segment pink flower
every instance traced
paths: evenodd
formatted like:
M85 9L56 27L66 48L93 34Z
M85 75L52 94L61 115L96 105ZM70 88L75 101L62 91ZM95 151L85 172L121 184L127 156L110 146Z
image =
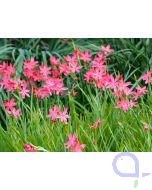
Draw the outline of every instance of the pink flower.
M24 64L24 69L32 70L37 66L38 62L33 59L35 58L31 58L31 60L25 61Z
M52 76L56 78L59 78L61 74L60 72L61 71L57 69L53 69L52 72Z
M122 108L125 113L129 108L136 107L137 105L137 103L132 101L133 100L128 100L122 99L120 100L116 100L117 104L115 107L116 108Z
M70 67L65 63L62 63L60 66L60 72L64 74L66 76L70 75L71 73Z
M82 66L78 66L77 63L73 63L72 65L72 62L69 68L72 73L79 73L81 68L82 68Z
M146 131L150 129L150 126L146 125L145 124L144 129Z
M131 82L124 82L122 75L118 78L120 79L118 80L116 88L114 90L113 94L116 96L118 96L122 98L125 96L128 96L132 94L132 89L127 86L131 85Z
M152 83L152 68L151 70L144 74L142 78L145 82L146 85L148 82Z
M75 72L79 73L81 68L82 68L82 66L78 66L78 64L76 56L72 56L71 58L68 54L68 57L67 55L65 59L68 63L68 68L71 73L75 73Z
M30 79L34 80L32 81L36 81L41 82L39 81L44 80L44 78L41 74L39 70L35 71L34 71Z
M146 86L142 88L142 87L139 86L135 89L138 91L134 92L133 91L134 97L135 101L136 100L144 94L145 94L149 91L146 89Z
M106 45L108 46L101 46L102 50L102 54L103 52L106 56L108 53L112 53L113 51L113 49L111 49L110 45Z
M115 92L117 89L118 82L118 78L116 75L115 79L113 76L108 73L106 73L106 78L107 78L106 82L105 80L106 88L110 88L114 90Z
M91 82L92 79L93 81L93 76L95 72L96 71L92 68L91 68L86 72L88 73L84 74L84 81L85 79L87 83Z
M51 67L47 67L46 64L42 64L40 67L39 65L40 73L41 74L43 79L46 79L47 78L50 73L51 75Z
M13 108L12 110L6 110L9 115L13 115L16 119L20 116L20 109Z
M82 52L78 49L76 49L73 54L75 55L73 56L77 56L76 57L80 55L81 55Z
M25 150L23 151L28 152L37 152L37 149L31 145L29 144L24 144Z
M105 59L101 59L97 57L91 62L93 63L92 67L98 68L104 70L105 70L106 66L107 67L104 63L105 61Z
M104 70L100 68L90 68L86 74L84 76L86 81L88 82L93 81L96 87L97 86L99 87L97 88L102 88L102 87L106 85L104 85L105 83L105 79L107 78L104 78L105 74Z
M12 76L16 75L15 74L15 67L11 64L7 66L7 70L6 71L7 75Z
M80 144L80 143L76 134L75 132L73 135L69 134L68 136L69 140L65 143L66 148L72 148L68 151L73 152L82 152L83 150L86 146L85 144Z
M62 112L60 108L55 105L54 108L55 109L49 109L49 113L48 117L52 119L52 121L55 121L55 119L60 119L61 121L62 122L66 124L67 124L67 120L69 117L69 115L67 113L68 108L67 108Z
M55 105L54 104L54 109L49 109L49 113L48 117L52 119L53 120L54 120L58 117L61 112L61 109Z
M75 146L78 141L78 138L75 132L73 135L69 134L68 137L69 140L65 143L66 148L76 147Z
M74 56L71 56L67 55L65 59L70 65L72 64L76 64L77 62L77 58L74 54Z
M9 102L8 100L4 101L5 102L1 105L6 107L6 111L9 115L13 115L16 119L17 118L20 116L20 109L17 109L15 108L16 104L15 100L13 97Z
M24 76L25 76L30 79L30 78L33 79L35 74L35 71L32 69L26 69L24 68L23 72Z
M136 88L138 92L142 94L146 94L148 91L147 89L146 91L146 86L142 88L143 87L137 86L137 88Z
M16 105L15 99L13 97L10 101L6 100L4 102L2 105L2 106L6 107L6 110L9 111L13 110Z
M32 58L32 59L24 62L23 71L24 76L25 76L29 79L34 79L34 81L40 81L41 79L41 77L38 71L38 62L34 60L34 58Z
M37 89L35 87L34 89L34 96L39 98L44 99L45 97L49 97L50 95L50 94L47 89L48 88L41 87Z
M0 64L0 75L4 77L4 76L7 77L5 76L10 77L14 77L15 73L15 68L12 64L8 65L6 62L2 62L4 63Z
M52 65L57 66L58 66L60 62L59 58L58 60L55 56L51 56L53 57L49 57L51 58L49 59L52 64Z
M92 54L90 54L88 53L88 49L85 49L87 50L83 53L82 51L80 59L81 60L85 61L83 62L87 62L91 61Z
M74 148L69 151L72 152L82 152L83 150L86 146L87 145L83 144L77 143Z
M11 114L12 112L12 115L17 119L20 115L20 111L21 113L20 109L13 108L12 110L7 113Z
M23 100L26 96L29 97L30 97L29 92L30 94L30 90L28 89L27 88L27 84L26 83L22 83L20 86L20 92L22 96Z
M5 76L6 75L7 67L7 63L6 62L2 62L4 63L0 64L0 76Z
M63 79L52 77L48 77L45 81L45 83L43 87L47 89L47 90L50 95L55 94L62 94L63 92L63 91L67 90L67 88L62 86L64 85L63 83Z
M70 118L68 114L67 115L68 108L66 108L63 112L59 112L61 113L56 117L62 120L60 121L64 123L67 124L67 119Z
M7 76L5 76L2 78L2 82L0 82L1 87L5 87L3 88L6 89L7 92L15 91L17 88L17 84L18 86L17 81L15 81L11 79L10 78L10 77L6 75Z

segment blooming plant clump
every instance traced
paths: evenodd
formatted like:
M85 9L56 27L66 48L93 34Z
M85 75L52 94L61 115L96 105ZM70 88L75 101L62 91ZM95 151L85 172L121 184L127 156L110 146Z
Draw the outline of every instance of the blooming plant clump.
M122 109L125 113L130 109L134 109L139 105L138 100L148 93L147 85L152 83L152 69L142 76L142 85L138 85L134 86L131 81L125 81L123 74L112 74L109 69L110 57L114 51L109 45L105 46L101 46L101 50L95 54L87 49L84 52L78 49L74 50L73 54L67 55L62 59L56 56L51 56L48 60L48 62L42 62L41 64L33 57L30 59L23 62L22 71L18 77L17 71L17 67L10 63L5 62L5 61L0 64L0 89L4 91L8 98L4 100L2 104L9 118L11 116L15 119L21 118L25 114L24 110L22 113L23 106L28 99L31 101L35 101L43 103L46 99L54 103L51 107L47 107L47 117L50 123L62 123L66 128L66 125L72 126L73 119L76 116L75 107L70 106L65 100L65 106L61 105L61 99L68 98L72 101L70 98L76 98L79 92L75 90L75 86L79 86L80 81L83 80L83 83L101 91L103 94L110 93L114 103L114 108L118 109L118 108ZM63 145L71 152L82 152L88 146L85 144L80 144L77 133L70 134L67 128L68 141ZM24 144L25 150L27 152L35 152L38 150L30 144ZM99 117L90 128L94 128L96 130L102 126L102 122ZM149 126L145 125L143 130L148 130ZM71 110L73 111L73 115L71 114ZM96 136L95 132L93 136Z

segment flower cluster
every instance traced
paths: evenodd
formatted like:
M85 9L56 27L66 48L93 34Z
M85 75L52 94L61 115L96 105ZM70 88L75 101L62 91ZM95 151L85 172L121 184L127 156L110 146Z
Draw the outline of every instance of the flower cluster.
M65 143L65 147L68 148L70 148L70 150L68 151L73 152L82 152L83 150L86 146L85 144L80 144L80 143L76 134L75 132L73 135L69 134L68 137L69 140Z
M33 90L35 97L42 99L50 96L53 94L63 94L63 92L69 89L65 87L63 82L64 78L75 73L79 73L83 67L83 63L86 71L87 68L87 71L84 75L84 79L86 83L90 83L104 91L107 89L111 89L113 95L115 100L116 104L115 108L122 108L125 113L129 108L137 106L137 101L140 97L148 92L145 85L144 87L138 86L133 90L131 86L131 82L125 82L122 75L112 76L108 71L108 67L106 63L108 59L109 53L113 53L113 49L111 49L110 45L105 46L101 46L101 50L95 55L91 54L87 49L83 52L78 49L76 49L72 55L66 55L62 62L59 58L53 56L49 58L50 66L47 66L45 62L39 65L37 61L33 58L29 60L24 61L23 66L23 80L16 76L16 68L12 64L8 65L5 61L0 66L0 75L1 79L0 84L1 89L3 87L6 92L12 92L16 91L20 94L22 98L30 97L31 89ZM152 70L151 70L142 76L142 78L146 85L148 82L152 83ZM58 113L57 118L60 117ZM66 123L66 119L64 122ZM69 95L69 93L66 94Z
M55 105L54 104L54 108L53 109L49 109L49 113L48 117L52 119L53 123L54 121L55 123L56 119L60 119L61 121L62 122L66 124L67 124L67 120L69 117L68 113L67 115L68 108L67 108L62 112L60 108Z
M48 97L52 95L53 94L62 94L63 92L64 91L68 89L64 87L63 80L60 75L61 75L60 70L55 66L58 66L59 62L59 60L54 57L50 59L54 66L54 69L53 67L49 67L44 63L41 64L43 65L38 65L38 62L33 59L35 58L33 58L29 61L25 61L24 63L23 72L27 79L29 84L33 87L34 93L34 95L38 97L39 98L43 99L44 97ZM38 84L40 85L37 85Z
M0 65L0 89L2 89L7 93L9 93L10 100L5 100L2 105L6 108L6 111L9 116L12 116L17 119L21 114L21 110L16 108L17 104L13 97L18 96L23 99L29 98L31 94L40 99L48 98L53 95L60 95L65 94L68 96L76 96L78 92L72 86L72 89L68 89L64 84L66 81L70 81L76 79L79 81L79 73L86 83L92 85L96 88L101 89L104 94L107 90L111 92L115 102L115 108L121 108L125 112L130 108L136 107L138 105L137 100L148 92L146 85L148 83L152 84L152 69L143 75L142 79L146 86L138 86L134 88L130 82L125 80L122 75L117 75L113 76L108 69L108 64L110 60L109 56L113 51L109 45L106 46L101 46L101 50L95 54L91 53L87 49L83 52L77 49L71 55L67 55L61 60L55 56L51 56L48 61L49 61L49 65L46 63L42 63L40 64L33 58L24 61L21 75L19 76L16 74L17 66L3 62ZM54 107L49 109L48 117L54 122L58 121L67 124L70 117L68 112L68 108L62 109L55 104ZM86 144L80 144L76 133L68 135L68 142L64 143L67 149L68 147L70 152L81 152L85 148ZM25 151L30 152L34 152L39 150L29 144L25 144ZM95 129L99 127L102 122L100 118L90 127ZM148 125L144 125L144 130L148 130L150 128Z
M4 87L4 89L8 92L13 91L17 89L18 84L16 80L14 80L15 74L15 69L13 65L11 64L9 65L5 62L3 62L0 66L0 75L2 79L2 81L0 83L1 88Z
M105 63L107 59L108 54L114 51L109 47L109 45L106 47L102 46L102 48L101 52L97 53L96 57L92 60L92 64L90 64L91 66L84 76L85 80L87 83L91 83L96 87L101 89L104 91L107 89L111 89L117 105L116 104L115 108L122 108L125 113L129 108L135 107L138 105L137 104L136 100L140 97L148 92L145 85L142 89L142 87L138 86L134 91L131 86L131 82L125 82L122 75L116 75L115 77L111 75L108 71L107 65ZM152 72L149 72L143 76L143 80L147 80L145 81L152 80L148 77L150 77Z

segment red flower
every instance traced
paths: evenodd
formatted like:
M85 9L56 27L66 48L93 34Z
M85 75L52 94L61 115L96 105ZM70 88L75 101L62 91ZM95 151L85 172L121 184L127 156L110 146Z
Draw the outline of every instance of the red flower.
M146 131L150 129L150 126L146 125L145 124L144 129Z
M23 151L28 152L37 152L37 149L30 144L24 144L25 150Z

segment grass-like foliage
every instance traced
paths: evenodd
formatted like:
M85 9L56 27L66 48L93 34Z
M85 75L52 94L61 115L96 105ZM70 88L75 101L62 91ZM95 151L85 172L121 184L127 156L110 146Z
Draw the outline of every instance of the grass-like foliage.
M152 151L151 131L152 121L152 92L151 88L152 80L152 39L1 39L0 42L0 151L13 151L17 152L24 151L33 152L42 151L67 152L65 151L75 152L124 151Z

